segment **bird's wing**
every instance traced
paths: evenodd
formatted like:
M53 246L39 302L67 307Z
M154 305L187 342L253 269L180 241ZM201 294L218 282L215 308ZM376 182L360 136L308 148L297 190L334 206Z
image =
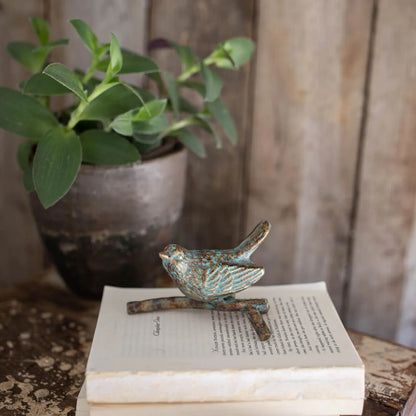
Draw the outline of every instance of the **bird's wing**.
M208 297L215 297L234 293L245 289L258 281L263 276L264 272L263 267L253 267L222 264L221 264L210 267L206 272L206 279L204 283L204 295Z

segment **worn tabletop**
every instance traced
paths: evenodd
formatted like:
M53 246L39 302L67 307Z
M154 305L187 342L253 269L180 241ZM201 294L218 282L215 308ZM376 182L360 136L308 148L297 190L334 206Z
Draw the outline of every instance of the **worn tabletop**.
M55 272L51 271L40 277L9 289L3 289L0 295L0 415L15 416L28 415L32 416L61 415L74 415L76 399L84 377L85 366L91 343L100 302L82 299L68 291L60 282Z
M100 302L80 298L66 289L55 272L51 270L41 276L9 289L3 289L0 294L0 416L22 416L75 415L76 398L83 382L85 367L92 339ZM411 393L416 385L416 350L411 349L354 332L349 333L366 366L366 395L365 416L389 416L403 410Z

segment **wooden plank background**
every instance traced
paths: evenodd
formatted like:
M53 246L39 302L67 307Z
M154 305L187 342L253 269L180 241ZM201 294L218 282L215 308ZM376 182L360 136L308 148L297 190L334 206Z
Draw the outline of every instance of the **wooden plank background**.
M325 280L338 309L342 306L350 228L350 218L354 195L354 181L363 105L363 91L365 79L372 8L372 1L315 1L311 8L308 1L280 1L268 0L262 2L259 14L254 113L248 196L248 225L254 225L259 218L270 218L274 227L272 235L265 243L265 249L259 252L259 262L267 265L272 272L267 279L268 283L279 282L283 283Z
M317 0L313 3L303 0L130 0L53 2L48 0L1 0L0 16L3 37L0 41L1 85L13 86L27 74L8 58L4 48L10 40L31 40L30 16L43 16L51 21L53 37L69 37L73 47L60 49L53 58L71 66L84 67L88 56L67 20L77 17L85 19L105 42L111 30L118 35L123 46L146 54L147 39L164 37L193 46L200 56L205 56L219 41L232 36L252 37L258 45L254 59L238 73L225 73L225 99L236 121L239 139L235 147L225 142L225 149L218 151L209 137L202 137L208 148L208 159L190 158L185 209L181 225L180 242L190 248L234 246L260 219L270 218L274 229L255 259L267 267L263 283L272 284L324 280L345 323L352 328L416 346L416 313L414 298L416 291L416 201L416 3L412 0ZM6 285L33 275L44 267L44 255L30 212L15 159L18 138L1 133L0 220L0 283ZM179 63L170 51L156 51L151 54L163 69L176 69Z
M368 112L359 191L360 195L355 229L356 233L349 295L351 299L347 318L352 326L360 325L362 330L376 332L392 339L397 333L401 312L415 323L414 306L415 293L413 284L413 301L406 300L401 309L401 299L406 299L406 286L412 291L412 273L406 273L406 262L416 261L408 256L409 251L413 250L411 241L413 224L415 220L416 174L416 4L413 0L393 2L383 0L378 4L375 40L369 88ZM368 294L374 294L377 301L369 301ZM416 329L414 325L409 327L409 331ZM413 333L413 344L416 339Z

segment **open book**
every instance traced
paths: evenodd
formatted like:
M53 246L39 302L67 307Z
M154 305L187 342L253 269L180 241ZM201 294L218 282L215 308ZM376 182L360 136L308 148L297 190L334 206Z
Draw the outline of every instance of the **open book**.
M357 414L361 412L364 396L364 367L339 318L323 283L299 285L252 287L236 296L242 298L258 298L265 297L269 300L270 310L264 317L273 334L268 341L260 341L244 313L195 310L174 310L130 315L126 314L126 302L157 297L181 295L177 289L130 289L109 287L105 288L95 334L86 373L87 399L92 404L119 403L239 402L274 401L294 402L303 407L314 401L348 403L348 409L331 413Z

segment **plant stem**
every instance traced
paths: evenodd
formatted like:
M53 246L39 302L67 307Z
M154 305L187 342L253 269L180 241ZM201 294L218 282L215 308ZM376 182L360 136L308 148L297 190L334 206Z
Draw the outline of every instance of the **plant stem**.
M191 76L200 71L201 65L200 67L200 63L197 63L192 66L186 71L179 75L177 79L177 82L183 82L190 78Z
M82 83L85 84L89 81L95 72L95 68L93 68L91 67L84 76L82 80Z
M82 83L85 84L89 81L96 71L98 63L98 61L94 60L93 60L90 67L85 74L82 80Z
M103 130L106 132L110 132L111 128L110 126L111 124L111 120L106 120L102 121L103 126Z
M160 140L165 137L170 133L174 131L191 125L195 125L194 121L195 117L191 116L175 122L174 122L160 133L157 139Z
M187 80L193 75L197 73L201 70L201 66L199 62L190 67L188 70L180 74L177 78L177 82L183 82ZM215 63L215 57L211 55L204 59L203 60L204 64L207 66L211 65L211 64Z
M39 100L43 106L47 108L48 110L50 107L50 97L48 96L43 96L39 98Z
M85 101L81 101L79 104L71 114L70 119L67 125L67 126L69 129L73 129L75 126L80 120L79 118L82 112L85 108L87 104L87 102Z
M85 74L82 80L82 83L86 84L89 81L96 71L102 55L97 55L94 53L93 52L92 57L91 64L89 68Z
M191 121L192 117L188 117L184 119L173 123L160 133L158 139L160 139L166 136L171 132L185 127L191 124Z

